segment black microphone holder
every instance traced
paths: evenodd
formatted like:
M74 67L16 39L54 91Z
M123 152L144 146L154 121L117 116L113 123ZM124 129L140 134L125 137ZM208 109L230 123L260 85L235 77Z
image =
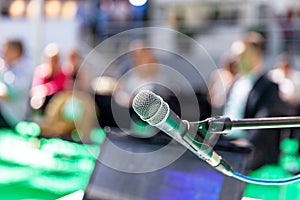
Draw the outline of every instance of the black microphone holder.
M197 122L193 122L198 125L199 128L204 130L210 133L223 134L228 134L231 130L236 129L245 130L254 129L258 129L281 128L291 128L300 127L300 116L282 117L257 118L240 119L236 120L236 119L232 120L228 117L224 116L217 116L219 117L215 117L209 118L205 120Z

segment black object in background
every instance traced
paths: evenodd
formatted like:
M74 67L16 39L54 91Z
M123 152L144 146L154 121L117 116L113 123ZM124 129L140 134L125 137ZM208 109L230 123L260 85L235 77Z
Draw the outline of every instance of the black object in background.
M116 170L109 167L100 162L101 159L112 159L120 162L120 165L133 165L132 168L140 166L134 166L132 160L128 159L125 161L117 156L113 157L110 153L110 145L106 145L108 140L120 148L127 151L138 152L151 152L163 147L163 145L156 143L151 143L146 139L140 139L129 136L121 132L108 132L106 140L101 146L101 150L99 158L97 162L89 183L86 189L84 199L88 200L93 199L108 199L137 200L141 199L146 200L154 200L172 199L176 196L176 199L204 199L209 200L228 199L232 200L241 199L243 194L245 183L236 180L229 177L225 177L207 164L188 151L187 151L178 159L166 167L152 172L144 173L129 173ZM250 150L246 148L235 147L223 141L216 149L222 149L218 151L232 166L235 170L241 173L246 173L246 166ZM184 147L175 143L171 150L163 154L158 154L157 159L149 161L145 158L145 163L152 163L156 167L160 162L171 155L172 157L177 150Z

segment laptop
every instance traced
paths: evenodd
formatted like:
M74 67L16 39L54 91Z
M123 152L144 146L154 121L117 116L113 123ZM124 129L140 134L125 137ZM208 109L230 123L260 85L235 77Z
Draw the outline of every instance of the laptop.
M206 163L188 151L184 151L184 148L180 144L169 142L159 142L156 140L136 138L128 135L119 130L113 130L107 133L107 137L100 147L100 154L97 160L88 184L82 198L88 200L156 200L179 199L204 199L209 200L228 199L233 200L242 198L244 190L245 183L223 175L218 172ZM248 159L250 155L251 149L243 147L237 147L222 141L215 148L218 153L237 171L241 173L246 173L246 167ZM159 151L153 156L143 156L141 160L136 159L136 154L147 155ZM161 151L165 146L169 146L167 150ZM125 152L124 156L118 152Z

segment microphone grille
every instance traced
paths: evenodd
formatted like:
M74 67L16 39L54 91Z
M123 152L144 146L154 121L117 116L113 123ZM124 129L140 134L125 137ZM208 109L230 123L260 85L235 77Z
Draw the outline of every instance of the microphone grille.
M148 90L142 90L134 97L132 106L134 110L141 118L141 119L146 121L151 125L155 125L163 120L169 111L169 108L167 104L163 101L161 97Z

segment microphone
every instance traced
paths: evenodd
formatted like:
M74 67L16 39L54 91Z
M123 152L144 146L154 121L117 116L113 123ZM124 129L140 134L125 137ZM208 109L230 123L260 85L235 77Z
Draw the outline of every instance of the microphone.
M168 104L159 96L152 92L148 90L142 90L134 97L133 101L132 106L134 110L139 116L143 120L163 131L182 145L192 152L198 157L205 161L210 165L220 172L226 175L231 176L233 175L233 171L230 166L230 165L225 162L220 155L218 155L206 142L207 136L204 131L204 133L199 131L199 129L196 125L185 120L182 120L170 109Z

